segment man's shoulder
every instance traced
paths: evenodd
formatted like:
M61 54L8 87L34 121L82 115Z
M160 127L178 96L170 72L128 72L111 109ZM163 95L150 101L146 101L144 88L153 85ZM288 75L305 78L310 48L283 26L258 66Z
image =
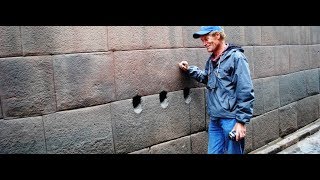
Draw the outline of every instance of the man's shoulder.
M247 62L248 64L248 60L244 53L245 52L243 52L239 50L235 50L232 54L233 59L235 63L242 62Z
M228 53L230 54L232 58L237 58L235 59L241 58L245 58L245 54L238 49L234 49L230 51L232 52Z

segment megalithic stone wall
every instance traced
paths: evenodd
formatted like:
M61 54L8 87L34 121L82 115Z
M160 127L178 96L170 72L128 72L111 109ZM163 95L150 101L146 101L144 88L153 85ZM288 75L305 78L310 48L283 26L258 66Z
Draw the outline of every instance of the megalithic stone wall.
M180 71L177 64L184 60L203 69L209 54L198 39L193 39L192 34L200 28L196 26L45 26L1 26L0 34L0 153L91 153L96 154L143 153L150 154L167 153L200 154L207 152L207 130L209 119L206 110L205 86L186 76ZM254 117L247 126L246 153L256 149L271 141L288 134L314 121L319 118L320 104L319 86L320 76L320 27L312 26L224 26L228 42L240 45L244 48L248 60L255 91Z

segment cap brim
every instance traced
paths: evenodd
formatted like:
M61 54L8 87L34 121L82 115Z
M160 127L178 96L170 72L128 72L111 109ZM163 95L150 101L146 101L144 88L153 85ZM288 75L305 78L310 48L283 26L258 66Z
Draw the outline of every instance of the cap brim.
M198 38L201 36L205 35L211 32L209 31L199 31L193 34L193 38L197 39Z

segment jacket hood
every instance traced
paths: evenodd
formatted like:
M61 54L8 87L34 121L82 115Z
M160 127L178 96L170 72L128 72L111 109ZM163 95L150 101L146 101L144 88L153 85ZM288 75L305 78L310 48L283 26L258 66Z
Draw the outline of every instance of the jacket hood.
M244 49L241 47L237 45L233 44L228 44L228 45L227 49L223 52L221 58L220 56L221 61L222 61L227 58L227 57L231 55L231 53L236 52L234 51L239 51L243 53L244 53ZM210 59L215 56L214 55L212 52L212 56L211 54Z
M228 44L228 46L226 50L225 50L220 58L219 63L220 63L226 59L234 52L239 51L243 53L244 52L243 48L237 45L232 44ZM213 57L213 54L212 55Z
M243 53L244 53L244 52L243 48L237 45L231 44L230 43L224 53L224 56L228 56L230 53L238 50Z

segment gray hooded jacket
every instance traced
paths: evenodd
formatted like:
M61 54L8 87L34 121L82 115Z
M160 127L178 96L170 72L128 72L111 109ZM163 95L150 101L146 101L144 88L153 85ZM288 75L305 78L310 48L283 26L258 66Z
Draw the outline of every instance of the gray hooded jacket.
M245 51L241 47L230 44L217 61L218 62L212 62L211 57L207 60L204 72L196 66L190 66L188 70L188 75L200 82L206 84L207 92L207 103L208 113L211 119L215 120L219 118L235 118L239 122L244 124L249 122L253 115L253 109L254 93L248 62L243 52Z

